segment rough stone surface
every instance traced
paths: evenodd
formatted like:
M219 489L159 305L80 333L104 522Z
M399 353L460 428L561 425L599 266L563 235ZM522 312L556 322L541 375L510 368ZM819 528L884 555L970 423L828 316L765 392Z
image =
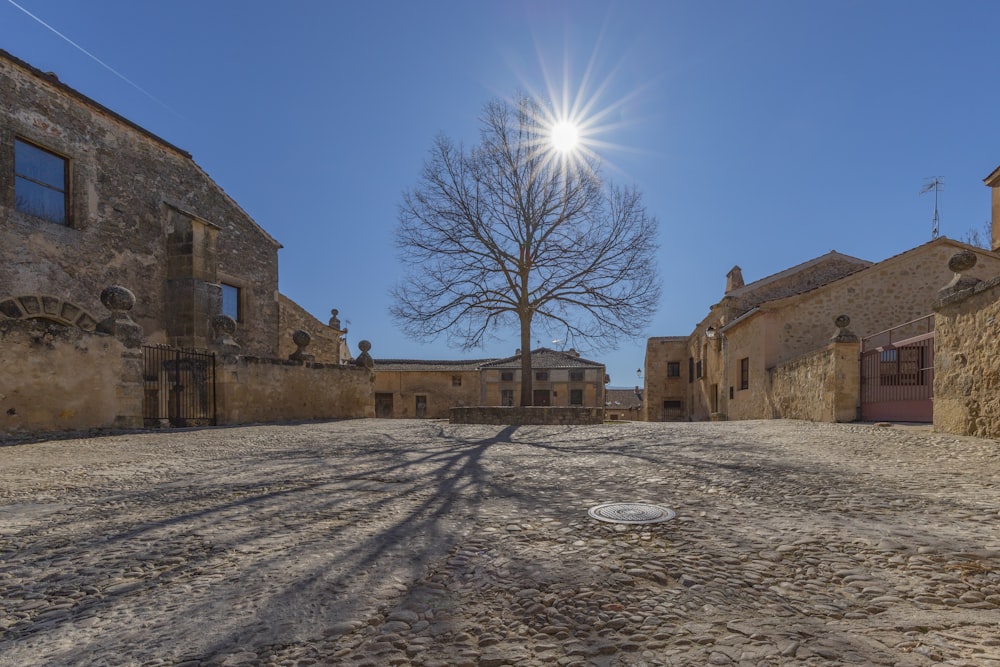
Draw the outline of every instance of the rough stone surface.
M796 665L1000 666L1000 534L1000 502L994 489L1000 469L1000 443L911 428L781 421L541 427L460 426L416 420L362 420L318 424L247 427L58 441L0 447L0 665L256 665L290 667L309 665L517 666ZM588 518L587 507L609 501L654 502L677 510L675 521L643 526L612 525Z

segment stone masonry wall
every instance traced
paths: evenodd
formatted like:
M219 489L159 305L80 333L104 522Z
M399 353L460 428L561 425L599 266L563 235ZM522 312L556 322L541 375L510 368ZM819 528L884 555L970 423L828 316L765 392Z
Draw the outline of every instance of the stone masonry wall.
M956 294L936 305L935 330L934 426L936 430L979 437L1000 438L1000 275Z
M859 343L837 343L777 366L768 373L771 386L771 399L775 416L779 418L807 420L825 422L851 422L857 418L858 389L860 385Z
M278 299L280 314L280 325L278 357L287 358L298 349L292 340L293 333L298 330L306 331L311 337L307 352L314 356L315 362L335 364L341 362L341 355L348 356L346 344L342 344L341 338L347 331L342 329L335 329L321 321L283 294L279 294Z
M450 410L455 407L478 405L480 401L480 375L478 370L418 370L410 371L381 369L376 362L375 369L375 391L382 394L391 394L393 398L393 418L416 418L416 396L422 396L426 399L424 418L448 418ZM454 378L459 378L460 384L454 385Z
M0 318L0 421L0 437L55 432L142 426L141 355L136 351L128 350L113 336L39 320L16 320Z
M217 403L219 424L235 424L297 420L340 419L374 417L373 384L369 370L353 366L305 363L248 357L239 357L217 364Z
M109 283L129 287L139 299L131 315L143 328L148 342L177 343L169 339L170 305L176 311L186 300L186 312L200 321L180 324L193 332L209 332L213 279L223 280L242 289L242 311L237 338L245 353L269 356L277 354L278 319L277 290L277 244L185 153L47 76L0 54L0 299L37 295L54 297L92 312L99 310L98 293ZM56 224L17 210L14 198L14 147L17 139L30 142L69 160L69 224ZM168 276L168 237L195 259L208 257L214 264L190 278L189 284ZM194 246L201 238L179 227L187 220L200 220L214 231L209 255Z
M480 407L451 408L449 422L457 424L525 425L583 425L604 423L604 408L570 407Z

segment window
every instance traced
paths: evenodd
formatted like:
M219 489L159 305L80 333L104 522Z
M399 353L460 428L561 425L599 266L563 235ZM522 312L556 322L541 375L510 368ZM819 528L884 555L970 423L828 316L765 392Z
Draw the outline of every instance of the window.
M514 405L514 390L510 389L502 389L501 392L501 405L509 407Z
M663 409L666 411L677 411L682 410L682 402L679 400L663 400Z
M740 390L747 390L749 386L749 358L742 358L740 361Z
M500 375L501 381L508 382L514 381L514 371L503 371Z
M535 380L540 381L549 381L549 373L546 371L537 371L535 374Z
M689 383L692 383L695 377L694 372L694 361L693 357L689 357L688 363L689 379Z
M64 158L20 139L15 139L15 206L17 210L58 224L68 224L68 161Z
M667 362L667 377L680 377L680 362Z
M242 322L241 290L239 287L221 282L222 294L222 314L230 317L238 322Z
M584 381L584 370L569 370L569 377L570 381L579 382Z
M703 378L703 363L701 359L696 362L696 378Z
M583 389L570 389L570 405L583 405Z
M462 386L462 377L459 375L453 375L451 379L451 383L453 387L458 387Z

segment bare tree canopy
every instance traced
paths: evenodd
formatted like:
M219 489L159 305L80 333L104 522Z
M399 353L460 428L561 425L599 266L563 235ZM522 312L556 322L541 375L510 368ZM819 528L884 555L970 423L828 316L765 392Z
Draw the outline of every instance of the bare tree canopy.
M444 335L451 344L467 349L480 346L498 332L519 327L522 353L521 405L531 405L530 346L533 327L575 343L603 349L614 348L621 337L639 336L654 314L661 292L655 264L657 222L646 213L639 191L608 186L600 178L598 161L590 151L559 152L551 143L552 116L534 100L522 96L513 102L493 100L483 109L480 144L469 150L441 135L434 143L418 184L403 196L395 239L407 274L393 291L392 313L410 335L428 340Z

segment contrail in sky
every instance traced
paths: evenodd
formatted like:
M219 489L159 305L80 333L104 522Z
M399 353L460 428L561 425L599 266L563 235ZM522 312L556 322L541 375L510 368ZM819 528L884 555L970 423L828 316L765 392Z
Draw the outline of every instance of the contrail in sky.
M55 28L47 23L13 0L8 0L9 3L28 16L67 42L115 75L164 108L179 116L181 115L163 102L116 70L96 56L91 53Z

